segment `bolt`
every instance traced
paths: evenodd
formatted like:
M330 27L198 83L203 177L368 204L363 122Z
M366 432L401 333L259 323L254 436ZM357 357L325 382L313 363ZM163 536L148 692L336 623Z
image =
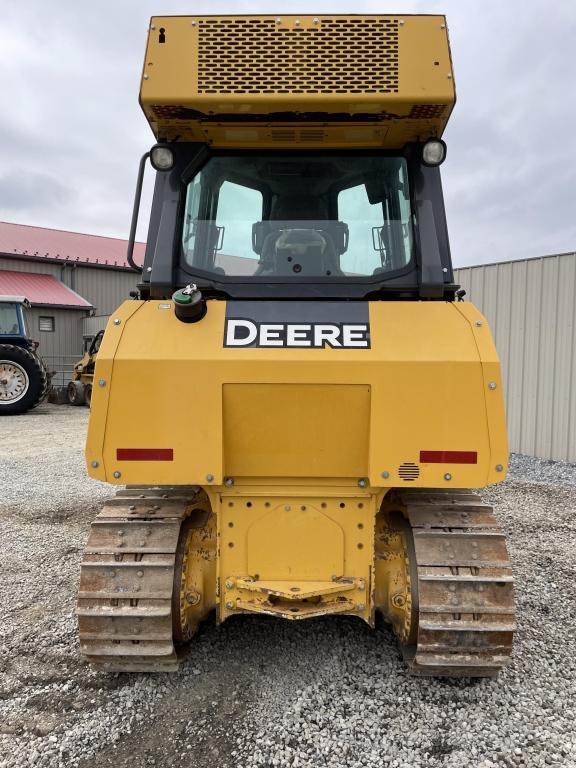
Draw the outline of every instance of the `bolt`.
M119 530L117 535L120 537L123 537L125 535L125 531L123 530Z
M91 462L92 469L93 468L98 468L99 466L99 462L95 460Z
M191 26L195 27L197 24L197 22L196 21L192 21L191 24Z
M152 272L152 267L147 267L147 270L145 270L149 273Z
M502 472L504 468L502 464L498 464L495 466L495 470L498 472Z
M153 25L152 24L150 28L151 30L152 31L153 31L157 28Z
M384 479L388 479L390 475L388 471L384 471L381 473L381 477Z
M476 321L475 322L475 326L478 327L482 327L483 324L482 321L478 320Z
M115 578L117 574L116 573L115 571L111 571L110 576L111 578Z
M313 24L315 25L319 24L319 18L315 17L313 20Z
M444 474L444 478L446 481L450 481L452 479L452 475L450 473L446 473Z
M105 379L99 379L99 383L98 381L99 386L103 387L106 386L106 382Z
M143 577L144 574L142 570L140 570L137 572L137 576L140 578Z
M213 482L214 478L214 476L210 473L206 475L206 478L207 482Z
M234 485L234 479L230 477L226 477L224 482L226 486L230 487Z
M121 476L121 472L117 470L117 471L114 472L113 475L114 478L119 479Z
M196 605L200 602L201 598L200 594L193 590L186 593L186 600L189 605Z
M445 29L446 27L446 25L445 24L441 24L441 29Z
M282 19L279 17L277 17L275 21L276 21L276 25L277 23L278 25L282 23Z
M448 79L452 79L452 74L449 73L447 76Z
M364 478L362 478L358 480L358 486L362 488L363 488L367 487L368 483L368 481Z
M295 26L300 26L301 23L299 19L296 19L294 23Z
M406 602L405 596L401 594L397 594L392 597L392 603L394 607L401 608L405 606Z
M490 390L494 390L498 387L497 386L496 382L489 382L488 386Z
M363 590L365 587L365 582L363 579L359 579L357 583L357 587L359 590Z
M404 20L399 20L399 25L402 26L406 23L405 22Z
M121 319L117 318L115 318L113 322L113 324L117 326L121 324Z
M226 589L232 589L234 586L234 581L230 579L228 579L225 583Z
M286 505L284 508L284 510L288 512L289 511L291 511L291 507L290 505Z
M134 505L130 505L129 508L130 511L134 511L136 508L136 506Z
M148 80L149 78L150 77L146 74L144 74L143 77L144 80Z
M226 608L230 610L233 610L234 608L234 604L232 601L228 601L226 604Z
M359 611L361 611L365 610L365 604L363 603L359 603L356 605L356 609Z

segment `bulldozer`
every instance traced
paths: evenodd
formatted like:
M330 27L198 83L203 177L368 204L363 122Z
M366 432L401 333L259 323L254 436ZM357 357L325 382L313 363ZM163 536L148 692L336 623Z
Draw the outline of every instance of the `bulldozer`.
M446 19L440 15L155 16L150 20L139 101L157 141L140 161L128 253L130 263L140 274L137 297L122 304L109 320L97 359L86 449L89 476L121 486L92 524L82 562L77 612L81 653L97 670L166 672L177 669L202 621L215 613L217 623L242 614L297 621L329 616L352 616L374 628L379 615L392 627L408 672L424 676L491 677L510 661L515 626L513 577L505 537L491 508L475 490L505 480L508 454L500 365L488 323L454 282L440 172L447 150L442 136L456 99ZM144 264L134 262L133 251L144 172L150 163L156 173Z

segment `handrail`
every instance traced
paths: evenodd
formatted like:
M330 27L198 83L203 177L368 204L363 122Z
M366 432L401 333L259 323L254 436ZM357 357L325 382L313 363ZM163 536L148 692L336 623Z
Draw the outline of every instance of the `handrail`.
M130 231L127 250L127 260L131 268L138 272L142 273L143 267L136 264L133 257L137 225L144 177L146 162L151 152L147 152L140 158L135 194Z

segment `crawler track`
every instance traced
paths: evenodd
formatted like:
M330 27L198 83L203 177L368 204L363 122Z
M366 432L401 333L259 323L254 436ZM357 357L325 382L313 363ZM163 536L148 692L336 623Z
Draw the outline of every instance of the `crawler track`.
M411 672L418 675L461 677L494 677L510 660L515 627L513 578L504 535L490 507L471 491L414 490L398 492L394 501L410 524L413 547L412 579L417 583L412 593L417 609L418 624L415 644L403 646L402 651Z
M92 525L82 562L77 612L79 623L80 646L82 654L96 668L106 671L175 671L179 666L179 651L173 643L173 586L181 524L204 494L196 487L156 487L134 488L119 491L116 497L107 502Z

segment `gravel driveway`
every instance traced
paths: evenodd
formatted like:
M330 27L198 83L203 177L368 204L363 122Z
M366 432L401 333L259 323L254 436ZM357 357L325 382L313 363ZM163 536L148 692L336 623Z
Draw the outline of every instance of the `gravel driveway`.
M296 624L262 617L235 617L217 630L214 625L204 626L182 671L175 675L105 674L92 672L78 658L74 610L80 555L91 520L111 488L86 478L82 453L88 411L83 408L44 405L26 416L2 418L0 431L0 768L27 766L187 766L195 768L250 768L254 766L436 768L440 766L576 766L576 644L575 551L576 467L515 456L509 481L484 493L507 530L517 585L519 624L513 663L496 680L448 681L408 678L391 634L385 627L372 632L358 620L333 617Z

